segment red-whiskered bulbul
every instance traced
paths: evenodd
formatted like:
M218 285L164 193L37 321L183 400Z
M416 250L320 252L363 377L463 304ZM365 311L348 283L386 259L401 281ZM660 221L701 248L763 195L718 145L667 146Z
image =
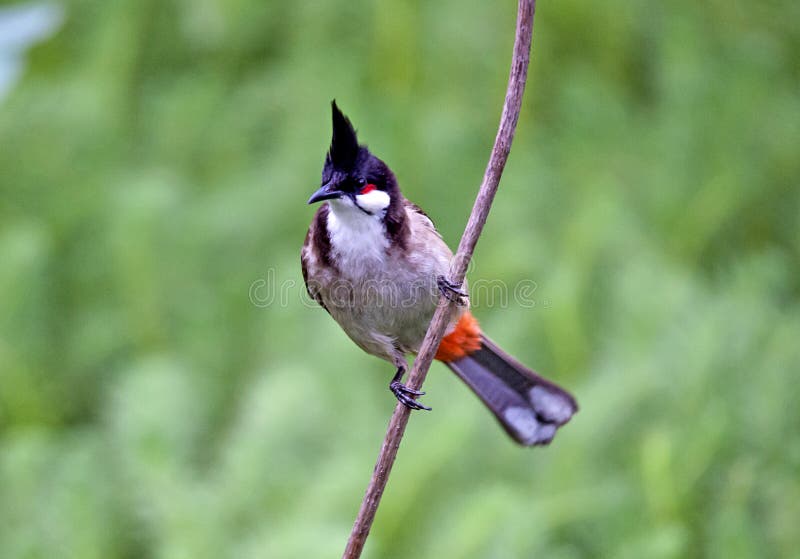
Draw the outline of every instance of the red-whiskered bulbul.
M453 255L425 213L401 194L395 176L385 163L358 142L355 130L333 101L332 106L333 135L323 168L321 186L308 200L309 204L324 201L312 221L301 254L302 270L308 292L336 321L353 341L366 352L390 361L397 369L389 387L399 401L411 409L429 409L414 398L425 394L411 389L400 383L407 367L406 355L417 353L442 293L459 304L453 306L449 327L436 355L468 385L486 405L513 439L524 446L546 444L552 440L558 427L567 422L577 410L577 403L568 392L541 377L504 352L483 334L469 309L466 287L453 285L446 279Z

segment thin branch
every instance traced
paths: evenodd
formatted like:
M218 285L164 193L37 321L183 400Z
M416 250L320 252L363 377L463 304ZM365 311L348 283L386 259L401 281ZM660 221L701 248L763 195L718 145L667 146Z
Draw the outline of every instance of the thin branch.
M462 283L474 250L487 218L507 160L519 116L527 75L531 43L535 4L535 0L519 0L514 49L505 101L498 131L479 192L450 270L450 281L456 284ZM343 559L356 559L360 557L370 530L408 421L411 410L398 402L392 416L370 481L343 555ZM442 296L415 361L409 377L408 386L413 389L420 389L447 327L450 301Z

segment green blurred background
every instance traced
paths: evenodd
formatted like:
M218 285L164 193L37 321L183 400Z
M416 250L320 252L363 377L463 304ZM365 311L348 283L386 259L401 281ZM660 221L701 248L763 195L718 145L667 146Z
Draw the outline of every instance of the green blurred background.
M395 402L387 388L392 368L355 347L324 312L303 303L298 251L313 211L304 203L317 184L330 133L329 101L335 97L373 150L393 167L407 196L425 208L453 247L461 234L495 133L508 72L516 5L471 0L282 2L247 0L79 0L49 6L52 31L31 48L4 47L22 71L0 100L0 558L299 558L340 556ZM535 305L475 304L485 329L510 352L574 391L583 409L547 449L522 449L511 443L471 393L438 364L426 384L432 414L414 413L367 548L366 558L737 558L800 557L800 4L796 0L556 1L538 3L530 77L517 139L469 279L536 282ZM285 300L265 300L281 286Z

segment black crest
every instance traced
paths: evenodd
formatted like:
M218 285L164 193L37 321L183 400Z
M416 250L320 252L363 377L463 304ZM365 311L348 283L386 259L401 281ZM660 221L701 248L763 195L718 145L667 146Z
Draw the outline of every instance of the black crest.
M359 147L356 133L350 121L339 109L334 99L331 104L332 112L332 125L333 131L331 145L329 151L329 157L334 167L342 171L348 171L352 169L355 164L359 151Z

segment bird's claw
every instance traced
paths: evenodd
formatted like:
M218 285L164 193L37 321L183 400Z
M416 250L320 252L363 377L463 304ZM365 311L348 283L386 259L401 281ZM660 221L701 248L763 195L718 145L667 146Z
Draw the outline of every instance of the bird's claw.
M450 281L444 276L439 276L437 279L437 284L440 291L448 300L460 306L468 306L469 296L466 292L461 289L461 284L456 284Z
M400 403L413 410L424 410L431 411L432 408L426 406L414 399L413 396L421 396L425 394L425 392L411 389L402 384L399 380L393 380L389 386L390 389Z

